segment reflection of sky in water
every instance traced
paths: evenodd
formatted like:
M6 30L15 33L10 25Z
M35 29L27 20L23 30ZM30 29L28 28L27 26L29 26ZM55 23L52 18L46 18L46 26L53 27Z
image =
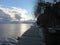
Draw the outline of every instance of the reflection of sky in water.
M0 38L5 37L3 38L8 37L14 37L15 39L18 35L21 36L26 30L27 32L27 29L31 26L28 24L0 24Z

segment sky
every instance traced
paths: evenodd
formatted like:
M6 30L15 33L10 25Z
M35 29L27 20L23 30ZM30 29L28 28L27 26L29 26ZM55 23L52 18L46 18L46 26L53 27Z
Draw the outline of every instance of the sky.
M28 11L29 15L29 16L33 15L33 12L34 8L33 10L35 3L36 0L0 0L0 5L4 5L2 6L10 8L11 7L16 7L26 9ZM48 1L52 2L52 0L45 0Z
M31 16L33 12L32 13L34 5L35 4L35 0L0 0L0 5L3 5L5 7L9 7L7 8L14 7L22 8L27 10L29 14L29 16Z
M20 20L29 20L34 18L32 17L34 12L32 11L34 11L34 7L37 0L0 0L0 21L5 21L3 20L7 21L8 18L9 22L11 19L11 21L14 20L18 21L17 20L19 21ZM51 2L52 2L52 0L46 0L44 1Z
M53 2L53 0L44 0L47 2Z

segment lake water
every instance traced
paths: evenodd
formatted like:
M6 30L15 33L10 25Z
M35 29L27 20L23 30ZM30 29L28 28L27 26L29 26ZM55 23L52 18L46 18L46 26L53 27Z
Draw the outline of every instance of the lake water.
M24 33L26 31L30 28L32 24L28 24L22 23L20 24L0 24L0 41L2 39L3 40L5 38L15 38L15 40L18 36L22 36Z

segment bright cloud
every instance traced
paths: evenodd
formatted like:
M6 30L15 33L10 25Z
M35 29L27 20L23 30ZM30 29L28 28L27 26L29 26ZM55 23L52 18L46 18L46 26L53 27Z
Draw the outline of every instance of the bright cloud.
M7 8L0 7L0 22L1 20L6 21L17 21L24 20L28 20L32 18L28 16L28 11L24 9L15 7Z

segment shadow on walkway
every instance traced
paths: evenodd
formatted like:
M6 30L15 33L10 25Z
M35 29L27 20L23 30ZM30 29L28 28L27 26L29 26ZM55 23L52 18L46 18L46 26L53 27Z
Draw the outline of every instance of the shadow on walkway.
M34 26L30 26L32 27L29 29L20 37L18 42L17 45L44 45L44 41L43 41L40 33L39 32L39 31L38 27Z

